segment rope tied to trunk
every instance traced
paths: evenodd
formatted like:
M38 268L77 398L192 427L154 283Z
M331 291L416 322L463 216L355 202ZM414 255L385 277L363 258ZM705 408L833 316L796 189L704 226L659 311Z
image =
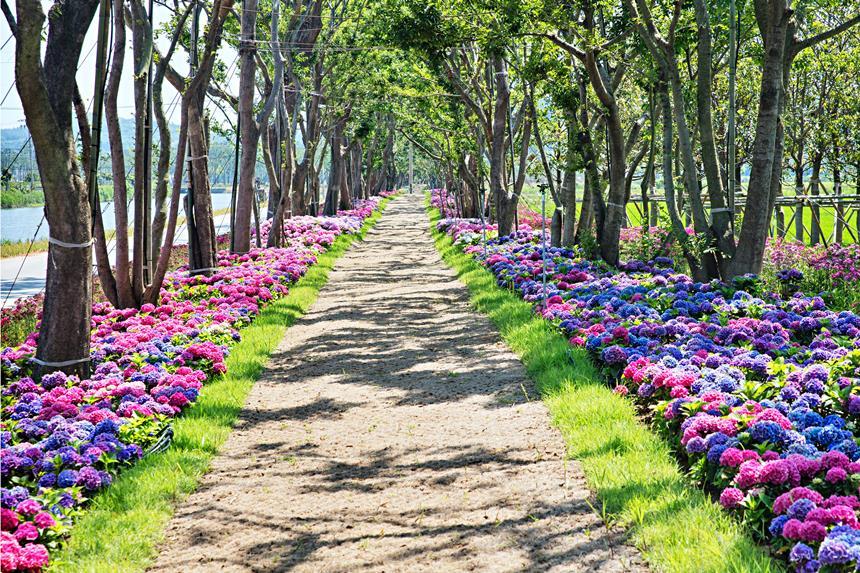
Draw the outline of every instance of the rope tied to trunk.
M30 358L29 361L45 367L59 368L73 365L81 363L90 361L91 359L89 356L85 358L62 361L55 362L49 361L44 361L35 357Z
M87 248L91 246L94 242L94 238L92 238L88 241L83 243L71 243L63 241L57 239L52 236L49 236L48 241L49 243L66 248Z

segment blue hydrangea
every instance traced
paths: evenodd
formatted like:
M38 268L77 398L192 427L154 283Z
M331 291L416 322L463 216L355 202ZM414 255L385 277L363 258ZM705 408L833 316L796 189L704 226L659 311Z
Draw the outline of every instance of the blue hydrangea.
M789 560L793 563L803 562L811 560L814 558L814 552L812 548L803 543L797 543L791 550L789 557Z
M848 545L841 541L830 539L825 539L822 543L819 549L818 558L823 565L835 565L849 563L852 559Z
M811 510L816 508L816 504L809 499L801 498L796 501L790 506L786 512L787 516L792 519L796 519L803 521Z
M68 469L60 472L60 473L57 479L57 485L63 488L70 487L74 486L77 482L78 478L78 472L75 470Z
M770 524L768 528L769 533L774 537L778 537L782 535L782 531L785 524L789 519L787 515L780 515L773 519Z
M767 442L773 444L779 445L787 442L787 437L786 432L778 423L770 421L763 421L755 424L750 427L749 431L751 439L758 443L763 443Z

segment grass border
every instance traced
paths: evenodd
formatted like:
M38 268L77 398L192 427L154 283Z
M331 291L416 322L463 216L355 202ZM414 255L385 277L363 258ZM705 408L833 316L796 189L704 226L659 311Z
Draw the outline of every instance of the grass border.
M468 288L472 305L480 312L488 316L499 330L503 339L520 358L566 441L568 456L579 461L589 486L600 502L598 509L607 527L622 526L652 568L659 571L686 572L761 572L784 571L784 566L756 544L742 526L686 479L672 455L669 445L640 421L631 402L611 392L586 352L580 348L573 348L554 326L534 313L532 306L513 292L498 286L494 276L456 245L448 235L435 229L441 214L425 200L435 245L443 260Z
M73 526L70 536L52 559L49 572L98 572L141 571L151 564L165 527L179 501L192 492L227 438L251 388L262 372L270 354L277 346L290 326L310 308L338 258L356 241L360 241L379 219L391 198L384 198L374 213L366 219L358 234L339 236L328 250L320 255L304 276L291 287L288 295L265 306L253 322L242 331L242 340L232 348L227 361L227 374L206 384L194 406L173 421L175 435L172 446L165 452L148 457L119 475L112 485L97 495Z

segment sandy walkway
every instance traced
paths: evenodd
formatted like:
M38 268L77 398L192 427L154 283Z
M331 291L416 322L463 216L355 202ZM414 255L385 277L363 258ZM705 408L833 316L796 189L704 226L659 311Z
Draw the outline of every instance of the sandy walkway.
M287 571L340 572L363 571L622 571L643 569L635 551L607 532L586 501L588 494L576 464L563 460L563 441L530 384L518 359L506 348L487 319L468 308L465 289L442 262L434 248L420 198L405 196L393 202L373 231L342 258L309 313L290 328L265 373L253 389L236 428L197 491L182 503L169 527L154 571Z

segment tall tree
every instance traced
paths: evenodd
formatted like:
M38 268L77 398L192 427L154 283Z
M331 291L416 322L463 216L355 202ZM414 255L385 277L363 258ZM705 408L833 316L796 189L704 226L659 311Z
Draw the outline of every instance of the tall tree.
M71 0L51 8L44 59L42 55L42 30L46 18L40 0L17 0L16 5L17 20L9 28L16 31L15 78L27 125L32 139L45 198L45 214L51 233L43 310L36 356L40 366L36 371L43 372L59 368L84 375L89 372L90 324L92 292L91 203L86 182L81 174L72 126L73 98L76 91L75 77L83 41L99 4L98 0Z
M255 36L258 7L257 0L246 0L241 18L242 36L240 47L240 57L239 120L241 135L241 160L239 174L239 183L234 218L233 241L232 250L237 253L247 252L250 248L250 224L255 192L255 179L258 145L261 129L268 125L268 121L277 103L282 101L282 91L284 68L279 39L279 18L280 4L279 0L273 0L270 24L271 53L274 63L274 80L267 99L258 114L254 115L254 98L256 73L255 46Z

